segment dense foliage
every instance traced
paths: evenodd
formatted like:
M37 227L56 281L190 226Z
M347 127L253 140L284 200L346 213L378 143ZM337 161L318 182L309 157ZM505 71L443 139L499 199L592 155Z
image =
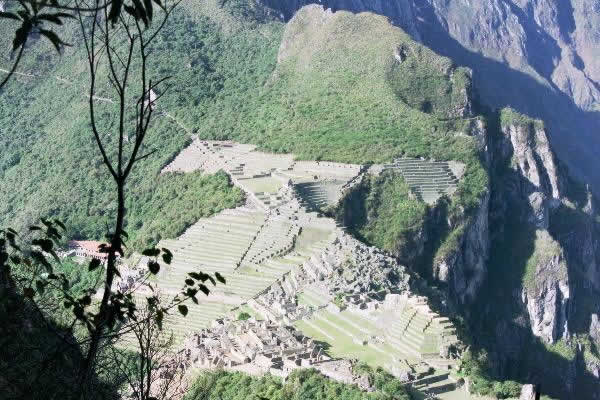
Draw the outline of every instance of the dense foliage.
M70 230L67 236L73 238L102 239L108 230L108 223L116 208L114 186L102 164L90 131L85 92L87 77L80 61L83 55L80 46L55 61L42 42L30 51L37 62L25 59L21 68L28 68L31 73L52 77L48 79L18 76L1 93L0 122L0 189L3 193L3 200L0 204L0 225L10 225L20 229L36 221L39 216L56 217L64 221ZM146 143L145 153L156 151L151 156L141 161L134 171L128 191L128 224L125 228L131 232L133 247L140 249L164 237L174 237L199 218L239 204L242 199L242 193L230 185L225 175L203 176L199 173L184 176L176 174L159 175L159 171L189 142L189 135L170 119L163 115L157 115ZM114 105L108 101L99 101L97 117L99 126L108 133L114 124ZM189 100L192 96L179 88L199 88L208 95L210 91L197 85L187 86L182 82L192 78L182 73L177 78L171 99L183 96ZM175 72L162 70L162 63L170 53L165 50L154 71L154 77ZM182 41L182 54L193 43ZM73 41L77 36L75 32L67 30ZM167 37L162 37L157 46L163 45ZM170 105L165 99L165 107Z
M393 400L409 400L410 398L404 386L390 375L380 370L370 372L370 379L376 390L370 393L363 392L357 386L339 383L326 378L314 369L304 369L295 371L283 382L279 378L268 375L258 378L249 376L242 373L221 371L204 373L195 381L184 400L244 400L248 399L289 400L311 400L315 399L328 400Z
M387 171L378 177L370 176L350 195L346 198L338 211L338 218L356 234L368 243L395 253L401 253L410 252L410 248L415 245L414 240L420 238L429 207L421 201L417 200L400 174L391 171Z
M522 385L514 381L496 381L488 376L485 371L486 356L483 352L475 356L470 352L466 352L463 356L461 362L461 373L470 378L470 389L472 393L487 396L491 395L498 399L517 398L520 396Z

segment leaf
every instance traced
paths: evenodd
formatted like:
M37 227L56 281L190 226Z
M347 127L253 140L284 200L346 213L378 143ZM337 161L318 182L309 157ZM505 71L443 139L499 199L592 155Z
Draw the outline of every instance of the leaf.
M127 13L133 17L137 20L139 19L137 11L135 8L128 5L124 5L124 9L126 13Z
M78 320L84 320L84 309L80 305L74 304L73 311L73 312L75 316ZM108 325L111 326L111 321L109 318L108 323Z
M117 22L122 10L123 4L123 0L113 0L112 3L108 18L110 22L114 25Z
M31 287L27 287L23 289L23 295L28 298L33 298L35 294L35 292Z
M75 18L75 16L71 14L59 12L60 13L46 14L41 14L37 15L36 19L39 20L52 22L56 24L61 25L63 24L61 18ZM53 222L57 223L60 222L56 220ZM65 229L64 226L63 229Z
M155 275L160 271L160 265L158 262L154 261L149 261L148 263L148 267L151 273Z
M52 31L41 29L39 29L39 33L49 39L56 49L60 54L61 46L72 46L69 44L64 42L59 38L57 34Z
M156 314L155 320L159 330L162 330L164 317L164 314L163 310L158 310Z
M215 272L215 276L218 281L223 284L226 284L226 280L219 272Z
M185 284L191 286L193 286L195 282L193 279L189 279L189 278L185 280Z
M166 248L162 248L163 253L162 258L164 262L168 265L170 265L172 261L173 257L173 256L172 252L168 249Z
M165 7L164 6L161 1L162 0L153 0L161 9L166 11Z
M36 239L32 241L32 244L40 247L44 252L48 253L52 252L53 248L53 243L51 240L47 239Z
M82 304L86 305L90 305L91 303L91 297L88 295L84 296L80 299L80 300Z
M66 226L59 220L54 220L55 223L62 229L66 231Z
M62 25L63 23L60 19L60 18L52 14L41 14L37 16L36 19L40 21L48 21L58 25Z
M194 272L191 272L187 274L192 278L196 280L200 280L201 278L199 273Z
M41 294L43 294L45 290L45 285L42 281L38 280L35 283L37 291Z
M89 271L93 271L99 267L100 265L101 264L99 259L95 259L95 258L90 261L88 269Z
M158 299L155 297L148 297L147 299L148 307L151 309L153 309L156 305L158 303Z
M211 277L213 276L207 275L206 274L206 279L210 281L213 285L214 286L216 286L216 282L214 278Z
M52 15L54 15L61 18L70 18L74 19L76 18L73 14L60 12L59 13L55 13ZM58 223L61 221L55 220L56 223Z
M12 19L15 20L19 21L21 20L16 14L7 12L0 12L0 18Z
M179 306L178 304L178 309L180 313L183 317L187 316L188 312L188 307L185 305L180 304Z
M45 267L48 273L52 273L52 268L51 264L50 264L42 253L38 251L33 251L30 253L32 258L41 264Z
M209 295L210 291L204 284L200 284L199 287L200 290L207 296Z
M153 11L152 0L144 0L144 4L147 16L149 21L151 22L153 18Z
M148 20L146 11L140 0L132 0L133 3L135 7L135 9L139 18L141 18L144 23L144 24L147 28L148 24Z
M51 250L50 253L53 257L55 260L56 261L60 263L60 260L57 254L54 250Z
M150 257L155 257L159 255L160 254L160 250L157 248L149 248L142 251L142 255Z
M32 28L32 22L28 19L23 21L22 25L15 31L15 36L13 40L13 51L17 50L17 49L25 44L28 38L30 32Z

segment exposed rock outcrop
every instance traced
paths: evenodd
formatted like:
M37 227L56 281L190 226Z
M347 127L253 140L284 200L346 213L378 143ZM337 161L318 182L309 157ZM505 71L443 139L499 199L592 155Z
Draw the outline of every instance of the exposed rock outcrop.
M488 268L506 268L504 275L497 271L491 279L501 282L488 282L486 287L496 293L488 298L485 293L478 300L485 303L506 294L507 307L503 314L490 303L483 321L496 324L496 336L494 340L498 368L502 369L509 363L520 362L525 347L533 343L523 335L528 332L547 346L557 346L561 348L580 349L574 352L588 358L591 350L582 346L582 337L593 337L593 309L598 305L594 298L598 283L598 229L594 217L594 201L585 187L576 183L557 159L548 141L546 129L541 121L529 119L511 110L504 110L499 117L500 132L489 137L490 170L492 174L492 194L490 212L491 239L495 256L501 259L492 260ZM591 376L595 365L580 363L563 352L561 367L539 367L543 374L557 374L564 377L563 390L569 393L590 394L575 383ZM538 350L542 358L543 346Z
M557 161L550 147L543 124L539 121L530 120L511 110L504 110L501 115L500 130L498 137L491 138L492 169L496 171L494 197L493 203L498 206L492 218L500 232L494 232L499 240L503 240L502 235L512 235L510 231L505 231L506 221L510 219L531 236L532 247L524 257L528 257L521 296L521 300L528 314L532 333L548 343L568 337L568 307L570 294L565 254L559 243L549 232L551 212L561 205L564 179L560 175Z
M325 255L335 272L330 278L328 284L332 289L333 293L343 290L347 292L360 293L367 293L379 290L402 292L409 290L409 277L403 266L399 265L396 259L374 247L368 246L345 233L340 233L330 247L326 249Z
M536 232L537 236L536 243L535 272L530 282L526 282L522 290L522 301L525 305L528 313L532 332L535 336L539 337L546 343L552 344L559 339L569 339L568 314L570 291L566 262L560 245L550 237L547 231L541 230Z

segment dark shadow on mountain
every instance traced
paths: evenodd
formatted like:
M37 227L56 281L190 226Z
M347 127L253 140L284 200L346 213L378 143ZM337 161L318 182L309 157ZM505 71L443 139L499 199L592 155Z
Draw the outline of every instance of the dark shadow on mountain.
M4 400L39 400L54 399L75 400L81 398L78 394L79 372L84 356L71 332L53 321L43 316L29 304L29 300L24 298L9 287L0 282L0 398ZM116 400L120 398L119 388L124 381L104 382L95 375L91 380L93 400Z

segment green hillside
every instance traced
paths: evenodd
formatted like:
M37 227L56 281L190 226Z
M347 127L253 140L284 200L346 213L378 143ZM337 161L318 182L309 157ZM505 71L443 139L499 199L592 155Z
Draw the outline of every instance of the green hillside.
M470 85L467 72L453 67L451 62L420 46L384 18L369 14L336 13L327 23L317 26L310 14L316 9L305 10L286 27L251 1L240 0L223 3L213 0L199 3L187 2L176 12L154 45L157 55L152 62L152 76L171 76L170 89L160 100L159 108L187 128L188 133L166 116L157 116L145 146L158 152L137 167L130 190L130 227L141 232L140 244L161 238L156 227L166 228L166 237L180 232L194 219L233 205L241 199L217 177L158 177L159 170L187 144L189 131L208 139L233 139L256 144L275 152L293 152L302 158L364 163L389 161L400 155L464 161L468 167L456 196L460 211L475 207L488 182L478 158L475 139L465 135L469 122L451 117L463 104ZM42 215L58 216L68 223L73 237L100 238L104 233L113 207L110 183L106 178L88 128L85 93L86 76L82 47L71 48L58 58L45 42L35 43L20 70L40 77L19 76L1 93L0 124L0 188L7 199L0 204L0 225L10 224L21 227ZM102 103L101 123L107 128L111 123L111 107ZM0 44L6 48L10 26L0 27ZM167 209L194 210L188 215L172 218ZM65 32L67 41L78 43L75 28ZM6 57L0 63L3 68L10 65ZM405 60L400 64L393 55L397 54ZM109 93L104 85L98 95ZM140 202L150 202L152 207L140 206ZM153 228L144 225L151 219ZM68 78L70 84L56 78Z

